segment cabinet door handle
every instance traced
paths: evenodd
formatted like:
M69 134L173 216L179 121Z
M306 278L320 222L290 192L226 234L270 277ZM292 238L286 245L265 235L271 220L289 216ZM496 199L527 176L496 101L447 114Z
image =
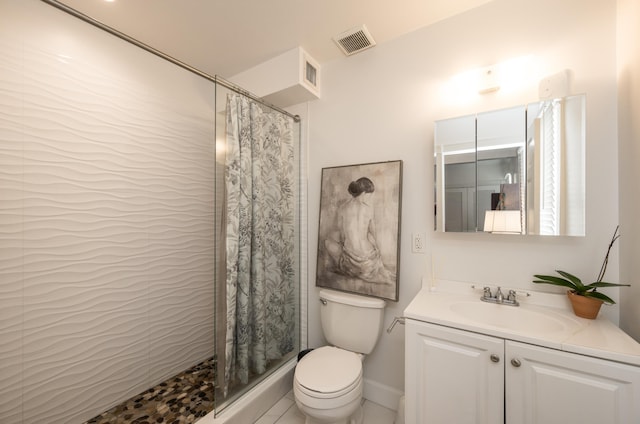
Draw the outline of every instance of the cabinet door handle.
M521 365L521 361L518 359L514 358L509 362L515 367L520 367Z
M500 361L500 357L496 354L491 354L490 357L491 361L495 363L498 363Z

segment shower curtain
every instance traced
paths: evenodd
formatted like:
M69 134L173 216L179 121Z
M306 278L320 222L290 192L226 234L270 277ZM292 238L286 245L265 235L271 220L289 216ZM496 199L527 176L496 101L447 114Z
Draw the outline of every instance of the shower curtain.
M294 349L296 323L295 256L295 210L296 206L293 119L276 111L264 111L261 105L239 94L227 95L225 179L226 193L226 333L224 392L226 397L231 383L246 384L252 376L264 373L272 361L279 359Z

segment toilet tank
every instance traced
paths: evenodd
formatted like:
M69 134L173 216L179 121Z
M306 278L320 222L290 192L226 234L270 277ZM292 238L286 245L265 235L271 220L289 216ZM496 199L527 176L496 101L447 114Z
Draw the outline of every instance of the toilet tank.
M356 353L368 354L373 350L380 336L383 324L385 301L380 299L329 290L323 288L320 292L321 307L320 312L322 329L325 337L330 344Z

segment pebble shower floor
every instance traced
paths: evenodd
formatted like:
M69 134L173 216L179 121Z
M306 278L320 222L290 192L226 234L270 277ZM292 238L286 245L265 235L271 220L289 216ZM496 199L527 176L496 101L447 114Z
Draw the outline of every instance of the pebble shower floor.
M214 409L214 359L210 358L179 374L133 397L89 420L83 424L150 424L155 423L178 424L191 424Z

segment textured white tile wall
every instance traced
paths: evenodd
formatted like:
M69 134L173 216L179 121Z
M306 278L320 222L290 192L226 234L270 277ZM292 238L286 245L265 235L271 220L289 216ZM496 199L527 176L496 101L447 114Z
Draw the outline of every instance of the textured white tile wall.
M213 243L214 231L214 85L36 0L0 2L0 139L0 423L74 423L84 421L116 403L212 355L214 331Z

